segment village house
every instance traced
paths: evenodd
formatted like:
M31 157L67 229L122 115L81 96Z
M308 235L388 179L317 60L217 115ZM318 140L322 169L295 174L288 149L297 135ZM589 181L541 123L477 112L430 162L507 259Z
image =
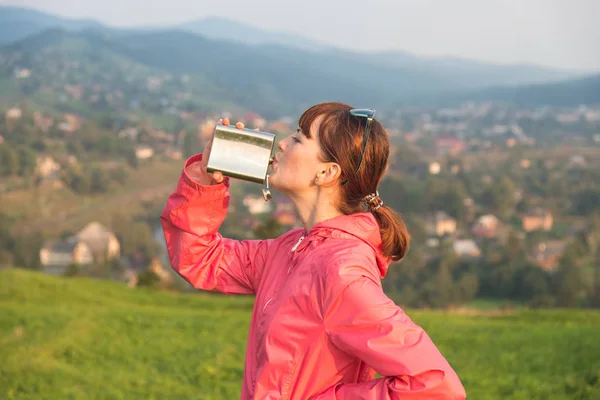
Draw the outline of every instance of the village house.
M139 145L135 147L135 152L137 159L143 160L148 159L154 156L154 149L151 147L147 145Z
M63 132L69 134L73 133L78 130L81 126L81 119L77 116L73 114L65 114L63 121L58 124L58 129Z
M435 175L439 174L441 170L441 165L437 162L433 162L429 164L428 169L430 174Z
M428 234L432 235L441 236L454 234L456 230L456 220L448 215L443 211L438 211L431 215L427 216L425 219L425 229Z
M272 210L272 205L270 202L266 202L263 197L256 196L248 194L243 199L243 203L247 208L250 214L254 215L258 214L267 213Z
M479 217L473 225L472 228L472 232L475 237L479 239L492 239L497 237L502 224L498 218L491 214L487 214Z
M97 222L91 222L78 233L75 235L77 239L85 243L91 250L96 260L106 260L120 257L120 244L115 234L99 223Z
M266 131L277 134L283 135L287 135L291 134L295 131L294 130L290 124L282 120L278 120L271 122L267 125L266 130Z
M26 79L30 77L31 75L31 70L26 68L15 68L14 73L15 77L18 79Z
M260 130L263 130L266 126L267 122L265 118L254 112L250 111L243 116L242 120L245 121L247 126L249 127L256 128Z
M40 130L44 133L48 133L51 127L53 126L54 122L53 118L36 111L33 115L35 127Z
M20 119L22 116L22 110L19 108L14 107L6 111L5 116L7 120L13 120Z
M481 256L481 251L473 239L460 239L454 241L452 246L454 251L456 255L462 258L473 258Z
M535 208L522 217L522 224L524 231L529 232L539 230L548 231L552 229L553 223L553 218L552 213L548 210L540 208Z
M38 176L44 179L52 180L56 180L60 178L59 176L61 168L60 164L55 161L52 157L44 155L37 156L37 161L36 172Z
M437 156L444 156L448 155L453 156L457 156L465 150L465 144L462 140L455 136L449 135L444 135L437 137L434 141L434 146Z
M276 203L274 214L274 218L278 221L277 222L283 226L295 226L298 222L294 206L291 200L287 198L280 198Z
M87 244L74 237L72 237L64 241L49 241L44 244L40 250L40 260L44 271L53 275L64 275L68 268L72 265L82 266L91 264L93 261L93 255L91 250Z
M541 268L551 272L558 267L560 260L564 253L568 243L564 240L549 240L538 244L533 250L530 255L530 259Z

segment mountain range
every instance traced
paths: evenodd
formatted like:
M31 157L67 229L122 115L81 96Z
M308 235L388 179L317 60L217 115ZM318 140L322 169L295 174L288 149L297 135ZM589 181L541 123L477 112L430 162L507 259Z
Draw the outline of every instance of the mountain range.
M32 10L0 6L0 57L13 63L4 65L5 78L14 68L35 67L26 63L36 54L42 54L45 47L61 47L67 42L77 44L66 57L92 59L94 52L126 60L132 64L177 75L192 75L210 85L206 100L228 101L267 115L294 113L313 103L326 100L339 100L353 104L385 109L413 101L449 103L469 99L506 101L525 104L563 104L600 103L600 75L583 78L579 72L524 65L506 66L452 58L424 58L401 52L354 52L335 48L296 35L264 31L245 24L222 18L209 18L172 27L148 27L133 29L115 29L93 20L77 20L61 18Z

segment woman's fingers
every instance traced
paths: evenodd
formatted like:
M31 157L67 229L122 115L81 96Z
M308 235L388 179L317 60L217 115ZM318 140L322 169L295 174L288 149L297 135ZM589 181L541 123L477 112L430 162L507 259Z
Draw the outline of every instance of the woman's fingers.
M223 180L224 179L222 173L217 171L213 173L213 178L217 183L221 183Z
M244 129L244 124L241 122L237 122L235 126L236 126L237 129Z
M230 121L228 117L226 117L222 120L222 124L228 126L230 125Z

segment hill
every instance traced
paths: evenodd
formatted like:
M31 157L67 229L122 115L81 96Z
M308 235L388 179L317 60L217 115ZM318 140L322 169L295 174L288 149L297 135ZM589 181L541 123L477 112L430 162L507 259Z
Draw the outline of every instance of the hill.
M229 297L207 294L189 295L128 288L121 284L85 279L62 279L17 269L0 270L0 373L0 394L6 399L45 399L66 398L77 399L142 398L165 399L230 399L239 397L243 369L244 351L253 299L249 297ZM598 311L522 311L494 316L472 316L435 312L407 312L415 321L424 326L461 377L470 398L481 400L504 399L595 399L600 395L600 346L597 340L600 318Z
M592 105L593 104L600 104L600 74L588 76L588 77L553 83L534 85L528 85L520 87L512 87L494 88L473 92L463 96L462 99L469 99L477 101L499 101L516 105L528 107L541 105L562 106L576 106L582 104Z
M59 28L67 30L78 31L84 29L103 29L104 25L96 21L88 19L68 19L52 15L32 9L18 7L0 6L0 45L10 43L37 34L49 28Z
M97 32L89 31L75 33L57 29L53 29L0 48L0 87L4 87L2 101L6 106L17 101L29 100L42 105L60 105L62 110L86 114L102 111L125 112L134 108L154 115L173 107L187 111L211 111L236 107L253 110L269 118L298 114L309 105L322 101L335 100L386 110L403 103L415 103L419 97L431 104L444 96L461 99L477 98L478 94L449 95L466 91L472 85L440 71L376 65L365 60L350 60L335 53L319 53L272 45L250 46L232 42L210 40L193 34L174 30L144 32L112 31ZM568 93L565 102L581 103L586 97L581 91L586 89L582 87ZM58 94L77 84L78 98L62 99ZM17 79L13 73L23 68L31 69L31 78Z
M470 60L445 57L422 57L399 51L358 52L339 49L301 36L282 32L274 32L222 17L209 17L174 26L119 29L106 26L96 21L65 19L33 10L13 7L0 7L0 44L6 44L38 34L52 27L69 31L90 31L109 35L166 33L170 36L173 31L184 32L217 42L226 51L241 51L243 56L229 60L238 62L240 68L253 63L253 58L262 59L268 57L259 65L263 71L279 71L279 75L292 75L298 72L293 66L316 71L320 78L323 69L330 68L329 74L322 79L352 76L351 83L344 80L339 84L361 83L354 91L367 97L364 102L369 102L370 91L380 92L383 88L383 97L393 92L396 97L412 96L423 88L430 88L436 96L449 90L476 89L486 87L538 83L568 79L581 76L581 72L555 69L529 65L501 65ZM186 49L189 54L202 53L200 49ZM280 59L274 65L270 62L273 55ZM280 71L279 67L288 67L290 71ZM281 64L289 58L290 63ZM239 47L229 47L236 43ZM300 75L295 79L306 78ZM405 83L398 86L397 81ZM226 70L230 65L224 64Z

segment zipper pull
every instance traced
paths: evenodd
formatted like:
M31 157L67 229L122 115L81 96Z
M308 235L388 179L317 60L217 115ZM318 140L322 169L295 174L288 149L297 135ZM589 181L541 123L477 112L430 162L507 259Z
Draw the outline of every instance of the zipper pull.
M298 247L303 240L304 240L304 236L302 236L299 240L293 247L291 250L291 252L295 252Z

